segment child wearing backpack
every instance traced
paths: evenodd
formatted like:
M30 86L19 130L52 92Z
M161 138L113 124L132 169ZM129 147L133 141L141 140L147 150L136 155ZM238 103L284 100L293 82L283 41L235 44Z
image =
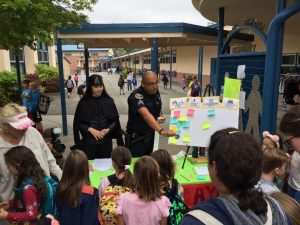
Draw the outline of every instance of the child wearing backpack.
M134 90L137 88L137 82L136 75L134 75L132 81L133 86Z
M89 172L89 167L88 160L84 152L77 150L73 150L68 156L66 160L61 180L58 186L56 202L58 211L58 219L61 225L99 225L98 215L99 201L99 197L98 190L90 185Z
M143 156L135 163L134 168L134 176L135 184L133 192L125 193L121 195L118 204L117 212L118 220L118 225L141 225L139 224L148 225L167 225L167 218L169 215L169 209L171 205L169 199L165 196L163 194L160 183L159 171L159 167L156 161L152 157L148 156Z
M111 156L113 168L115 169L116 173L107 177L103 178L101 182L99 187L100 205L100 209L102 220L102 224L117 224L116 217L117 201L121 194L132 191L133 185L133 177L129 169L130 164L132 156L130 151L125 147L119 146L112 150Z
M168 218L168 225L175 225L179 224L181 220L184 216L184 214L188 212L188 207L184 203L181 198L183 191L182 187L174 177L175 173L175 165L173 161L171 156L167 150L163 149L160 149L152 152L151 156L155 159L159 166L159 170L161 181L161 186L163 190L165 195L170 201L172 205L170 209L170 215Z
M123 93L123 95L125 95L124 90L124 86L125 82L123 77L122 76L121 74L118 81L118 85L120 89L120 96L122 91Z
M14 223L20 225L26 224L31 225L35 225L41 215L43 216L42 207L43 202L48 198L48 192L47 185L45 181L45 174L39 163L36 159L32 151L28 148L24 146L16 146L7 151L4 155L5 162L9 171L15 178L15 195L13 200L2 202L0 204L0 220L6 220L11 223Z
M289 158L283 151L279 149L279 137L276 135L271 135L268 131L263 132L264 141L263 139L262 150L263 153L262 158L262 175L257 185L257 188L261 188L262 192L269 194L273 192L278 192L280 191L274 182L275 176L283 176L285 173L285 169L289 162Z

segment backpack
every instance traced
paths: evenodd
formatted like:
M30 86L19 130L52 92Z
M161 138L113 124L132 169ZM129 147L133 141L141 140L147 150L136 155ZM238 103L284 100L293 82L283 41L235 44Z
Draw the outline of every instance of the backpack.
M191 91L191 95L192 97L196 97L199 96L200 88L200 84L197 82L196 82L192 84Z
M69 88L73 88L74 86L73 81L69 79L66 81L66 87Z
M54 216L55 217L58 215L55 200L56 192L58 184L53 178L46 176L43 179L46 184L48 191L47 189L46 199L41 203L40 207L42 215L42 217L44 217L48 214L50 214ZM36 182L34 181L30 178L29 178L23 182L20 188L16 188L14 189L25 211L25 203L23 197L23 191L26 186L29 185L33 184L37 186Z
M130 192L132 190L130 188L117 185L111 185L106 188L101 196L100 205L99 204L103 224L117 224L116 216L117 204L118 203L116 203L122 193Z
M172 188L166 188L165 191L165 196L170 200L171 204L171 206L169 210L169 215L167 223L169 225L177 225L180 223L184 216L189 210L185 203L182 200L178 194L178 182L175 178L173 181L172 179Z
M136 78L133 78L132 83L135 87L137 85L137 81Z

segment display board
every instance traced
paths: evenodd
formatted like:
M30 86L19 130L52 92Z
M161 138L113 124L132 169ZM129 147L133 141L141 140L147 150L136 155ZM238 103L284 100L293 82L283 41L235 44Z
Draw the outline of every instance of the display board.
M170 108L171 112L170 117L170 124L169 128L177 133L177 137L170 137L168 141L169 144L191 146L206 147L209 143L211 135L218 130L230 127L238 128L239 110L239 99L234 99L224 98L221 104L219 96L212 96L210 97L194 97L172 98L170 100Z

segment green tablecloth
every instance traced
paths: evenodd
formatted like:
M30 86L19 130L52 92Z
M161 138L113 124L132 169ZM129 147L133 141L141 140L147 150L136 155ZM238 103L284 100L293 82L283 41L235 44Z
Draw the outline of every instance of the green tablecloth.
M200 176L196 175L194 168L195 166L200 167L206 167L207 163L196 164L192 164L189 160L186 160L185 166L184 169L181 169L184 158L183 156L175 161L176 165L176 172L175 177L178 181L179 183L183 185L190 184L202 184L211 183L210 177L208 175ZM98 188L99 185L102 178L110 175L114 173L114 169L110 169L105 171L94 170L90 175L91 185L97 188ZM130 166L130 170L133 171L134 162L139 158L133 158L132 162ZM90 160L90 164L94 163L92 162L94 161Z

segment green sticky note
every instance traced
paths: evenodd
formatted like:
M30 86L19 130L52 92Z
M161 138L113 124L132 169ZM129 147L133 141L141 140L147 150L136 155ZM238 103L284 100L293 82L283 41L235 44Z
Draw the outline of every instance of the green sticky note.
M241 80L237 79L227 78L226 76L224 84L224 91L223 98L226 98L239 99L239 96L241 84Z
M178 121L178 119L173 117L171 117L170 120L170 124L176 124Z
M170 137L169 140L169 144L177 144L177 139L174 137Z
M183 122L178 121L176 124L177 128L181 128L183 126Z
M182 115L179 117L179 121L182 122L183 122L187 120L187 116L186 115Z
M186 143L189 143L190 141L190 135L183 135L183 137L182 141Z
M215 113L215 109L211 109L209 110L208 111L208 116L215 116L216 112Z
M190 126L190 121L186 121L184 122L182 127L185 128L189 128Z
M202 128L203 130L211 128L210 127L210 123L208 122L203 122L202 124Z

